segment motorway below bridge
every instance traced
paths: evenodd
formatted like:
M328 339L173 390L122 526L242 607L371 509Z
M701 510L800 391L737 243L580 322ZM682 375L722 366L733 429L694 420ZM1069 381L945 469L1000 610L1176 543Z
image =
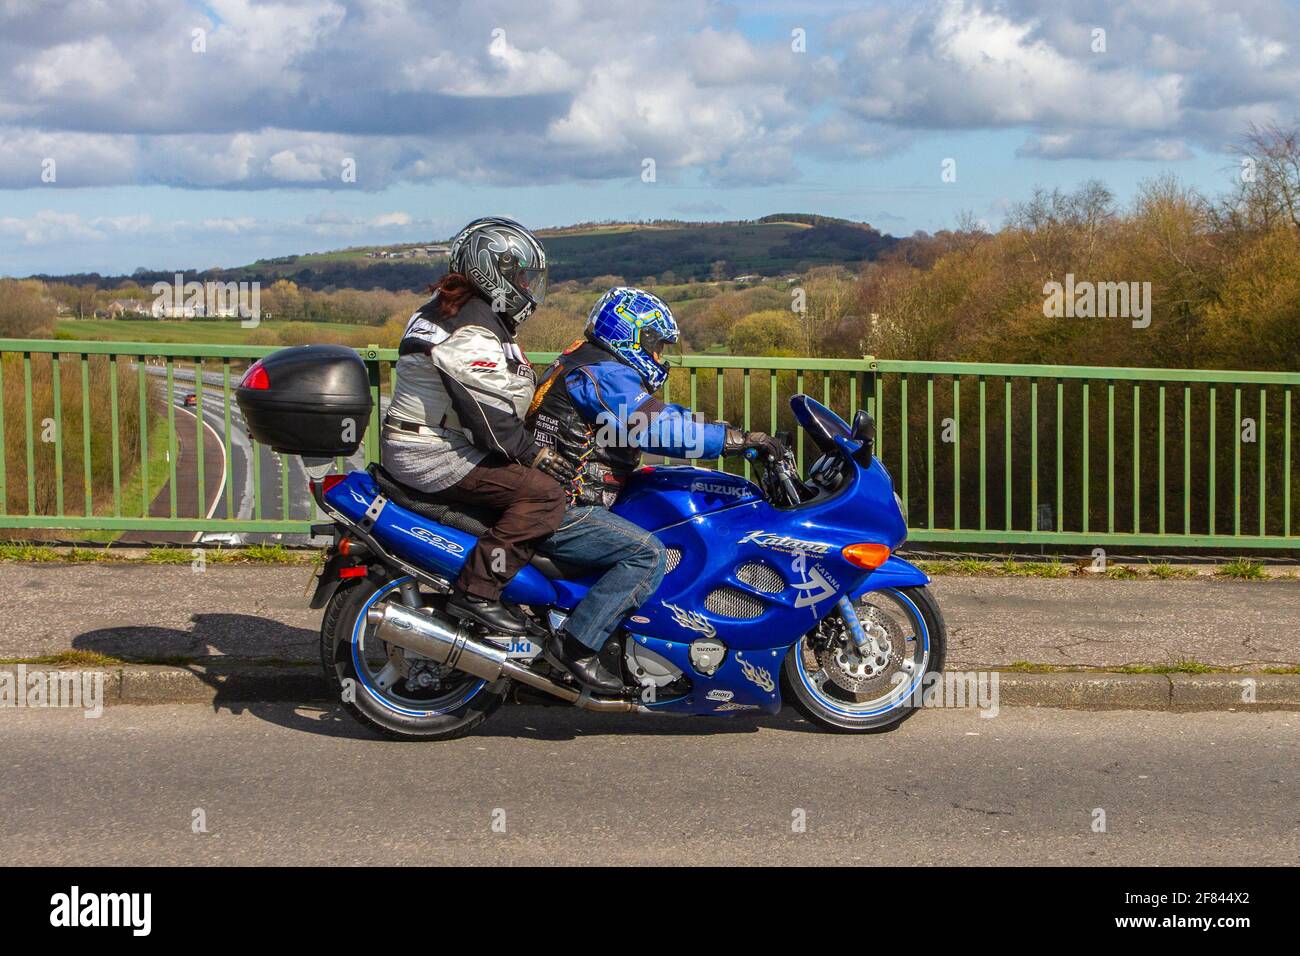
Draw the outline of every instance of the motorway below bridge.
M174 368L171 394L162 396L174 405L179 451L177 465L177 514L183 517L208 516L216 520L228 517L250 520L260 517L270 520L311 520L320 518L307 486L307 476L299 457L278 454L250 440L241 412L233 397L237 379L231 379L230 456L227 464L224 448L226 433L225 400L221 374L204 372L202 401L199 409L193 369ZM305 535L268 532L209 533L150 531L129 532L121 540L134 543L172 544L205 542L233 546L256 543L281 543L293 546L314 543ZM204 448L205 500L200 507L197 497L197 441L193 415L201 411L207 437ZM165 483L149 510L152 516L170 515L170 487ZM365 460L361 450L346 462L352 468L364 468ZM147 373L161 379L166 375L163 366L147 365ZM184 402L189 394L196 395L196 406L188 409ZM287 508L284 492L288 489Z

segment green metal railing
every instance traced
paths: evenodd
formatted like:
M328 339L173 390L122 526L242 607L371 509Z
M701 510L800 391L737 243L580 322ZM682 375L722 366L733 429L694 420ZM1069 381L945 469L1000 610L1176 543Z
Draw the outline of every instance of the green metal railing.
M863 406L878 419L878 451L908 509L912 541L940 543L1300 549L1292 519L1293 467L1292 395L1300 374L831 359L688 356L670 374L664 398L751 429L794 432L801 468L809 452L788 411L789 396L807 392L848 418ZM305 533L314 515L298 460L259 446L246 436L233 393L245 366L274 347L0 339L0 528L100 531L238 532ZM378 457L380 401L392 390L396 350L363 348L376 406L355 466ZM192 426L182 398L195 394ZM748 464L709 462L713 466L748 471ZM555 356L535 354L539 366Z
M882 427L877 453L893 472L901 494L911 506L911 539L936 543L1278 549L1300 549L1292 518L1292 496L1298 480L1293 467L1292 391L1300 384L1300 374L1222 371L889 361L872 361L874 397L868 405Z

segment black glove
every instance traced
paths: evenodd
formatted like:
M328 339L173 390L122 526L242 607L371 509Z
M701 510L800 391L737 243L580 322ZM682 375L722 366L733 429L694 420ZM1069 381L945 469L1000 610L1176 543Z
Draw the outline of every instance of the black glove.
M531 465L562 484L567 484L576 478L577 472L567 459L550 446L542 446Z
M775 460L783 459L786 451L784 445L777 439L762 432L743 432L739 429L728 427L724 443L723 454L728 455L742 454L754 450Z

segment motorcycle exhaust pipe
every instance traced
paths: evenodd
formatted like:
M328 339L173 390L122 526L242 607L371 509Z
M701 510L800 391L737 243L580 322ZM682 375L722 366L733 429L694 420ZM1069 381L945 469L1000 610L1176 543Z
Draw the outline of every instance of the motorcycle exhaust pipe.
M397 604L386 603L381 606L372 606L366 617L380 640L405 648L441 664L489 681L494 681L504 676L558 697L584 709L605 712L625 712L639 709L637 704L619 699L592 697L588 691L579 691L532 671L510 659L502 648L471 636L465 629L438 615L421 613Z

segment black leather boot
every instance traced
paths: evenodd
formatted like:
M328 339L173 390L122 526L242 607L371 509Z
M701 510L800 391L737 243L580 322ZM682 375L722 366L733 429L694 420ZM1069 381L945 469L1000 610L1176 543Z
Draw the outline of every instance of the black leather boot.
M624 686L622 678L608 670L600 659L599 654L572 637L566 632L562 631L547 640L543 647L543 655L548 662L570 674L582 684L592 690L603 693L618 693Z
M471 620L487 628L494 633L523 634L527 631L526 621L501 601L482 598L462 591L456 590L445 606L448 613L463 620Z

